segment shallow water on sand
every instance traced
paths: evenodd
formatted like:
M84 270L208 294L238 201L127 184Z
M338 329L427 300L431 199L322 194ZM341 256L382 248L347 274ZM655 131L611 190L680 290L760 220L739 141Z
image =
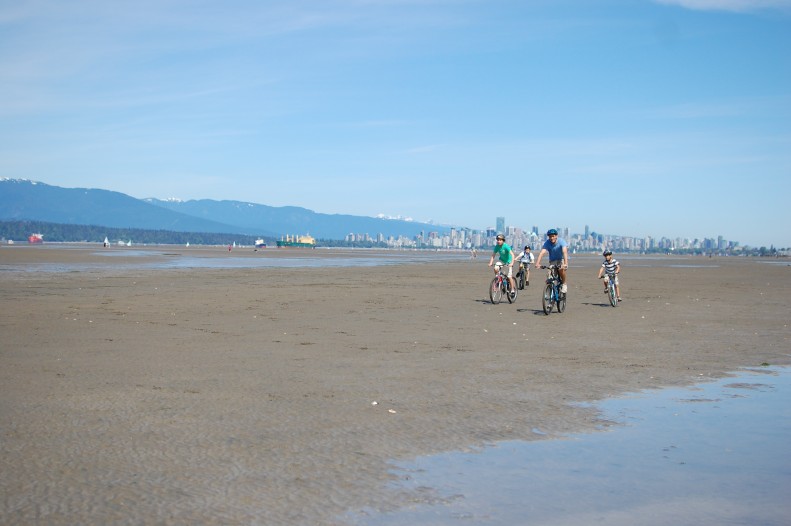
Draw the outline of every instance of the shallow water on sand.
M607 433L574 435L567 440L504 443L472 453L456 452L420 458L398 466L394 472L401 480L397 489L411 491L416 497L414 507L385 515L368 510L351 516L357 526L428 525L575 525L586 524L629 525L788 525L791 510L791 369L766 368L686 389L652 391L599 403Z
M72 247L65 245L47 245L35 248L39 251L83 252L85 259L81 261L45 261L9 263L0 258L0 271L17 272L44 272L61 273L105 270L172 269L296 268L365 267L425 263L441 261L472 261L468 253L461 251L342 249L271 249L253 250L249 248L240 248L230 251L220 248L147 247L143 248L95 248L82 246Z

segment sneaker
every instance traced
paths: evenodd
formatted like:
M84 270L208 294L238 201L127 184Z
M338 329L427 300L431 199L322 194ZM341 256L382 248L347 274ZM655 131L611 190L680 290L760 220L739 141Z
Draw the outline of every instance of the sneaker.
M516 292L511 292L510 294L512 299L514 299L516 296Z
M565 294L566 292L567 294L567 286L564 282L561 286L561 292Z
M529 280L527 281L526 282L525 286L529 286Z
M623 301L620 297L619 297L618 296L617 301L620 301L618 302Z

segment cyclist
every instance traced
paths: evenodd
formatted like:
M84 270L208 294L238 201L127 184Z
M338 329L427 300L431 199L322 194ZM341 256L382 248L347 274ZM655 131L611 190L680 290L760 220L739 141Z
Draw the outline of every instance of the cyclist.
M520 259L520 267L524 268L525 276L525 286L529 286L529 278L530 266L534 261L535 259L531 251L530 245L526 245L523 250L520 254L516 256L515 261Z
M612 284L615 288L616 296L618 301L621 301L619 283L617 274L620 274L620 265L618 261L614 259L611 251L606 249L603 253L605 260L599 269L598 278L602 278L604 274L604 292L607 293L607 283L611 274L613 277L613 282Z
M494 264L495 255L498 255L498 261L494 269L496 275L503 265L507 265L508 267L507 277L511 286L511 295L514 296L516 289L513 277L513 268L514 254L510 246L505 243L505 236L499 233L496 237L496 243L489 261L488 266L490 267Z
M535 265L538 269L541 264L541 259L545 254L549 254L549 265L559 265L558 273L562 283L561 288L561 292L565 294L567 291L567 275L566 271L569 263L568 250L568 246L565 240L558 237L558 231L554 228L547 231L547 241L544 243L536 261Z

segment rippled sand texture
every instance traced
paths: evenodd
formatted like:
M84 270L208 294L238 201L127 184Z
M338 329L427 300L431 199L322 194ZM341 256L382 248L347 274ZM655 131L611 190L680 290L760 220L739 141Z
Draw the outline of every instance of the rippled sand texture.
M753 260L704 258L644 260L622 256L624 302L613 310L596 279L599 258L574 257L567 313L545 316L541 311L538 273L514 305L488 303L486 259L364 268L147 270L117 269L106 259L88 272L0 272L0 524L341 524L345 511L388 508L406 503L415 496L387 491L389 460L454 448L468 448L503 439L537 439L593 428L596 416L591 409L568 404L650 387L689 384L746 366L789 363L790 267ZM58 257L59 251L2 247L0 269L4 263ZM95 263L88 249L84 261Z

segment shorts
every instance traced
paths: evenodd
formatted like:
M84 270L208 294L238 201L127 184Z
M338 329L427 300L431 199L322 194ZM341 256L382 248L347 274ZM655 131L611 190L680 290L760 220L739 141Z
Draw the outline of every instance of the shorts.
M560 260L550 260L549 264L552 265L562 266L563 261L562 259Z
M508 265L505 263L501 262L503 261L498 261L495 265L495 270L496 270L500 271L501 267L506 266L508 267L508 271L507 275L508 279L513 277L513 265Z
M604 277L604 281L607 282L612 281L616 287L617 285L618 287L619 283L617 274L615 275L613 280L610 280L610 278L608 274L605 274Z

